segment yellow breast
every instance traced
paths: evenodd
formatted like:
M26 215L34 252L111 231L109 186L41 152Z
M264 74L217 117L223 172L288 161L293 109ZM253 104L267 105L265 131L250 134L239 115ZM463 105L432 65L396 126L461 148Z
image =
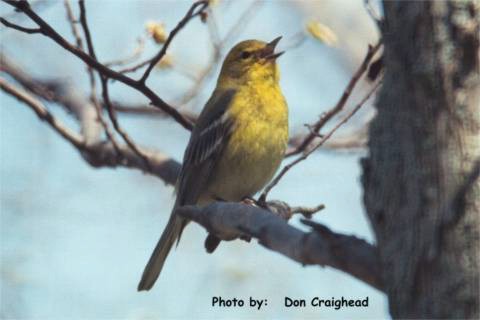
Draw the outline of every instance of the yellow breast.
M278 85L265 84L265 88L256 86L255 88L247 87L236 94L231 106L228 111L234 120L234 128L224 152L211 177L211 182L202 198L203 202L208 198L215 199L219 198L228 201L239 201L248 196L252 196L266 185L272 178L279 166L284 156L288 140L288 108Z

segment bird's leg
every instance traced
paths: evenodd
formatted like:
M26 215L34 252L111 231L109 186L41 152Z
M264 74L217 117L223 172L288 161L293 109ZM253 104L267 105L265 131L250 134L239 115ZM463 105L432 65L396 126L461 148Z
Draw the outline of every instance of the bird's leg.
M241 202L247 205L257 205L257 204L256 200L249 196L245 196L242 200Z
M242 199L242 203L249 205L253 205L258 207L267 209L268 208L266 203L261 201L257 200L250 196L246 196Z

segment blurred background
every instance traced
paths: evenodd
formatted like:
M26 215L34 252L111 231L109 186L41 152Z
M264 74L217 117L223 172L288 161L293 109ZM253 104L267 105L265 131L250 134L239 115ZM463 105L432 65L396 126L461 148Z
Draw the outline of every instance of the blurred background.
M198 225L190 224L185 231L178 249L172 252L159 280L151 292L136 293L136 287L148 258L166 223L174 201L173 188L155 177L130 169L91 168L76 150L37 118L32 110L0 91L0 172L1 232L0 239L1 275L1 318L69 319L82 318L244 319L259 318L290 319L388 319L386 295L348 275L330 268L305 267L252 241L223 242L213 255L206 254L203 245L206 232ZM281 84L290 109L290 135L307 132L304 123L313 123L321 113L336 103L355 69L364 57L368 44L374 44L378 36L375 25L361 0L277 1L213 1L209 14L215 26L195 19L186 26L174 40L162 67L156 68L147 82L161 98L183 110L198 113L213 90L219 66L212 62L213 52L212 39L223 39L219 59L238 41L252 38L269 41L280 35L284 37L279 48L288 50L279 60L282 77ZM327 207L313 218L332 229L373 241L370 227L363 211L359 159L366 153L361 148L350 151L326 150L317 152L288 173L270 195L270 199L280 199L292 205L314 206L322 202ZM139 62L153 54L161 48L145 33L148 22L161 22L168 33L191 7L192 1L86 0L88 18L97 55L102 63L135 55ZM80 94L88 96L90 91L88 75L81 61L41 35L29 35L1 26L1 52L11 58L34 77L70 82ZM189 132L171 120L150 115L119 115L120 123L137 143L163 151L180 162L189 136ZM309 300L314 297L360 299L369 298L369 308L284 308L284 296ZM34 1L34 10L73 43L63 1ZM212 296L247 299L251 297L268 300L268 306L261 309L211 307ZM146 98L121 84L113 81L110 94L113 100L132 105L146 104ZM373 113L371 106L367 106L335 135L341 138L361 132ZM306 32L306 24L313 21L327 25L337 37L332 47ZM23 26L33 26L27 19L2 2L0 15ZM50 111L73 128L78 130L78 124L59 105L47 104ZM347 104L347 110L358 101L368 84L362 83ZM74 13L78 15L77 2L71 2ZM293 218L292 225L305 228ZM2 78L15 82L2 72Z

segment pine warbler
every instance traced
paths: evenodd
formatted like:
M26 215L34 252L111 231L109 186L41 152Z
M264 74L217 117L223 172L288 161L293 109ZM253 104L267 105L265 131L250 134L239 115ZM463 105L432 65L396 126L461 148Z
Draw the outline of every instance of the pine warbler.
M269 182L283 159L288 139L288 109L279 85L279 73L276 60L283 52L275 53L275 48L281 36L269 43L256 40L241 41L229 52L223 64L215 90L203 109L193 130L184 156L182 169L176 186L177 198L168 223L143 273L138 290L149 290L154 284L174 243L179 241L182 232L188 221L174 213L176 208L185 205L204 205L214 201L240 201L255 194ZM213 252L221 240L210 234L206 239L205 246L208 252Z

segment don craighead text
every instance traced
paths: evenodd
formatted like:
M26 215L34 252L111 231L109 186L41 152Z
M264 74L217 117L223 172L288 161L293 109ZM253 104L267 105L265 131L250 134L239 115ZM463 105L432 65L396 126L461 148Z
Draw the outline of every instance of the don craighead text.
M309 306L316 307L320 307L333 308L337 310L344 307L368 307L369 303L369 299L368 296L362 299L347 299L342 296L341 298L331 297L333 298L328 299L317 297L315 297L309 300ZM285 297L284 302L284 306L289 308L292 307L307 307L307 299L296 299L288 297Z

